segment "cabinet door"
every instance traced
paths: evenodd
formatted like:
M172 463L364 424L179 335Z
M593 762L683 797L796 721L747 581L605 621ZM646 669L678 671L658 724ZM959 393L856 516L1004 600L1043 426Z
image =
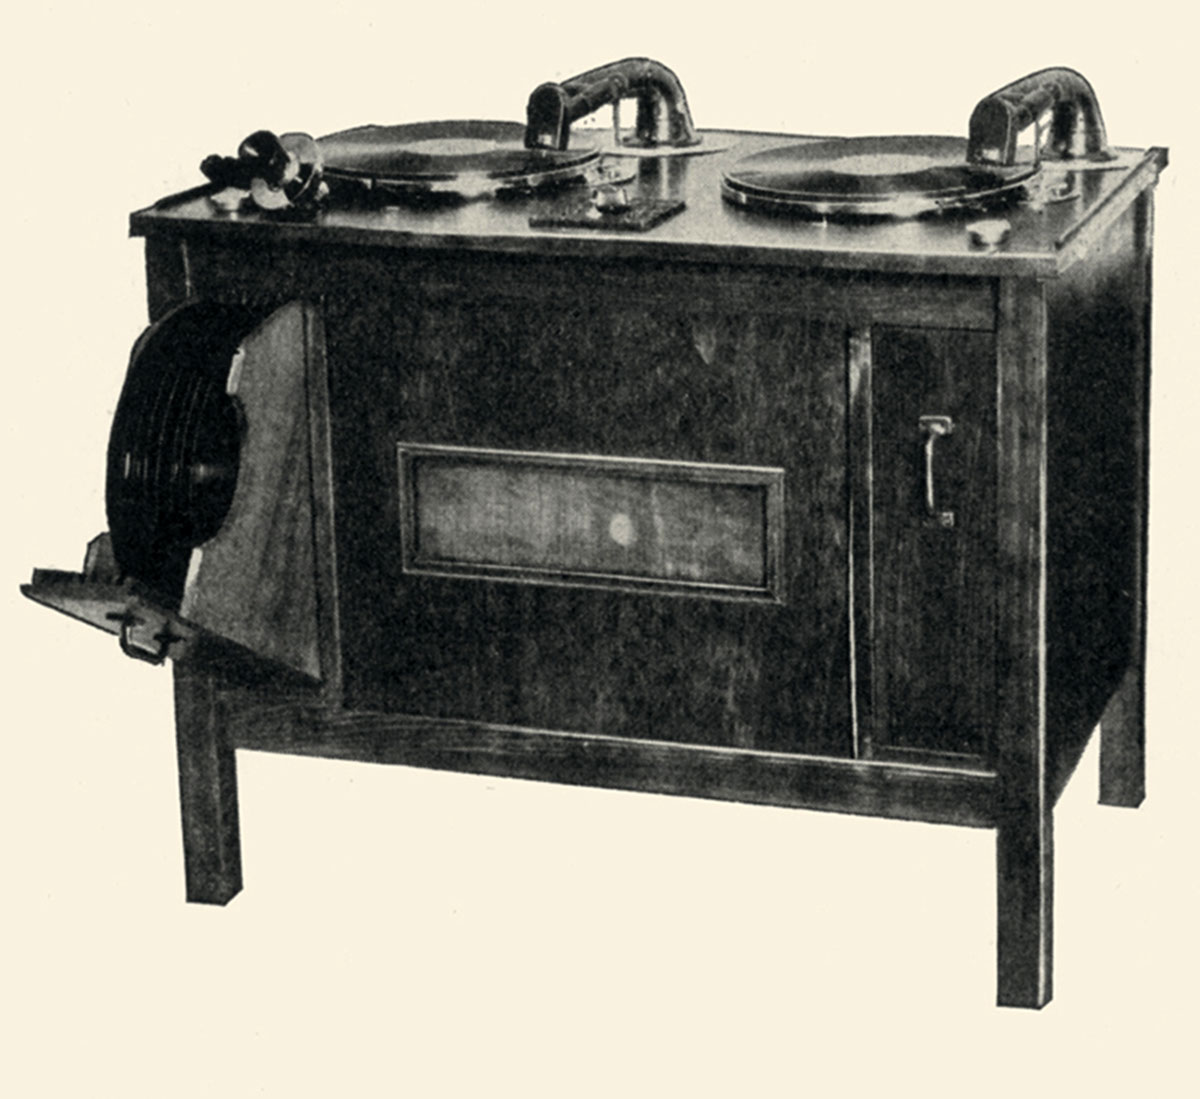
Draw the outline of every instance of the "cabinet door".
M347 696L352 704L432 716L649 739L847 755L851 746L847 529L845 328L799 315L660 303L647 309L653 287L550 314L532 300L379 297L337 306L327 325L335 414L340 582Z
M859 411L853 447L870 455L859 463L855 574L871 579L857 591L859 727L864 750L876 758L908 758L915 753L974 757L987 756L995 687L993 549L995 522L995 343L991 333L880 326L870 331L869 348L858 355Z

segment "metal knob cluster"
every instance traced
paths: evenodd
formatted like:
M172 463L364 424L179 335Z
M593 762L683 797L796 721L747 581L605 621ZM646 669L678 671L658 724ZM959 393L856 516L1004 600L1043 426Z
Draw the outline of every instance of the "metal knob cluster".
M258 209L275 213L289 212L306 214L312 212L328 194L328 186L323 180L323 163L317 143L309 134L288 133L278 136L266 129L251 134L240 143L235 158L212 154L200 164L201 172L223 190L212 197L218 208L230 212L240 208L248 197Z

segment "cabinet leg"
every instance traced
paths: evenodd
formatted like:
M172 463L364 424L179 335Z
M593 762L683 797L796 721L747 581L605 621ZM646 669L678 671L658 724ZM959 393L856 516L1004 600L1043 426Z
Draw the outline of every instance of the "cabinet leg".
M1149 385L1151 250L1153 198L1149 191L1140 196L1136 206L1138 253L1142 260L1141 281L1132 283L1132 292L1140 296L1142 315L1130 394L1133 429L1127 441L1125 460L1136 478L1131 500L1134 549L1127 585L1133 597L1130 626L1130 664L1102 716L1100 732L1100 804L1136 808L1145 798L1145 695L1148 520Z
M175 714L187 901L224 905L241 890L242 882L236 779L235 751L226 740L217 678L213 672L175 665Z
M1129 668L1104 712L1100 725L1100 803L1104 805L1137 808L1145 798L1145 761L1144 678L1139 668Z
M997 830L998 968L998 1006L1040 1008L1050 1001L1052 994L1052 922L1053 873L1052 815L1048 812L1010 813Z

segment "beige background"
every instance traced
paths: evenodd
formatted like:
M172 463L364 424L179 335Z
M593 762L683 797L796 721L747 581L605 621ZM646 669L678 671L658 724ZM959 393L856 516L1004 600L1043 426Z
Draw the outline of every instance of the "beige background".
M218 0L165 13L161 3L22 8L6 16L4 172L4 538L0 542L6 711L0 789L2 851L0 1093L19 1097L776 1095L1184 1095L1195 1087L1198 755L1195 728L1196 217L1194 36L1169 4L1089 5L846 4L490 5L264 5ZM993 1009L993 839L984 832L249 754L239 757L246 892L225 910L184 905L168 673L123 660L111 639L22 601L15 590L34 565L78 568L86 541L104 527L102 457L130 345L146 321L140 242L126 240L127 212L199 181L198 160L260 127L321 133L361 123L461 117L520 118L531 87L628 54L656 56L681 74L699 125L818 133L962 132L975 100L1011 79L1052 63L1076 66L1095 84L1115 144L1172 146L1172 162L1159 191L1150 620L1150 799L1139 813L1096 807L1093 752L1057 809L1057 999L1041 1014Z

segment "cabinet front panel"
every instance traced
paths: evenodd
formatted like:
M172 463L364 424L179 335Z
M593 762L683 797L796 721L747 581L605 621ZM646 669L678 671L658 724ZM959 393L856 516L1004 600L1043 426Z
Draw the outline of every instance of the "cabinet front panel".
M996 685L994 575L996 446L994 341L989 333L877 326L871 333L871 551L873 614L869 696L863 700L867 739L876 755L913 751L987 756Z
M403 712L645 738L847 755L851 751L848 608L845 326L796 317L682 307L501 304L445 297L412 299L399 292L365 301L331 300L327 305L327 338L335 425L340 601L347 696L350 704ZM647 298L630 286L631 304Z

